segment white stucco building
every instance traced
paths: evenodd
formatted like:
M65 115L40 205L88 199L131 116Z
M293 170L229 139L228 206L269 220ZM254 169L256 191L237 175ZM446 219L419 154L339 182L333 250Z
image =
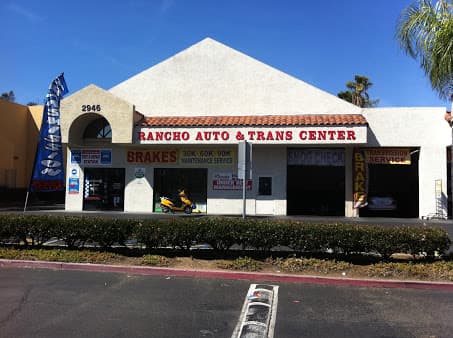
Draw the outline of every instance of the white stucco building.
M173 193L183 186L197 205L197 211L213 214L242 214L242 181L238 179L238 145L245 141L252 145L251 179L247 183L247 215L343 215L347 217L368 216L421 217L432 215L443 217L447 215L447 148L451 143L451 129L444 119L445 108L372 108L362 109L211 39L208 38L106 91L92 84L64 99L61 104L61 122L62 138L68 149L66 209L72 211L100 209L130 212L160 212L159 197Z

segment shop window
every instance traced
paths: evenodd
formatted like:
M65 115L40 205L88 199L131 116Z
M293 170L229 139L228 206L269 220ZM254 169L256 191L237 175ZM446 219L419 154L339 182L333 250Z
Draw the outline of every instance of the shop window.
M259 177L259 181L258 194L264 196L268 196L272 195L272 177Z
M88 125L85 130L84 134L84 138L87 139L111 139L112 137L112 133L110 125L106 119L102 117L95 120Z

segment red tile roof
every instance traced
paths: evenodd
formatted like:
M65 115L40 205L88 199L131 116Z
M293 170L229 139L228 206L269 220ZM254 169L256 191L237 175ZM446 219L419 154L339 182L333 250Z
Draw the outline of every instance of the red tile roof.
M146 127L198 127L257 126L311 126L334 125L367 125L366 119L360 114L318 114L308 115L277 115L255 116L206 116L186 117L182 116L168 117L146 117L137 124Z

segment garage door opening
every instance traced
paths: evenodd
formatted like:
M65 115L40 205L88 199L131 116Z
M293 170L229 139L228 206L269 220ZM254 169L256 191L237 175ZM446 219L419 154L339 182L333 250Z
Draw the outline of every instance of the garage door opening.
M419 153L418 149L402 149L407 152L407 160L403 164L399 163L395 164L379 163L368 163L368 205L360 209L359 215L366 217L387 217L410 218L419 218L419 195L418 172L418 161ZM385 149L381 151L390 151Z
M190 200L196 204L197 210L202 212L206 212L207 196L207 169L193 168L154 168L154 212L161 212L160 205L160 197L164 196L172 198L179 199L177 195L179 189L184 189Z
M345 180L344 151L341 149L289 149L288 154L287 181L287 215L294 215L344 216L345 210Z

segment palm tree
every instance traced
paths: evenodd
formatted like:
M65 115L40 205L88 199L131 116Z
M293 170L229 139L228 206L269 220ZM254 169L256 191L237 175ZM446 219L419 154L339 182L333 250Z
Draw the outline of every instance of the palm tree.
M337 96L342 99L352 103L360 107L373 107L378 104L379 100L370 100L368 92L369 89L373 84L368 77L359 75L355 75L354 81L347 81L346 86L349 90L338 93Z
M450 99L453 92L453 4L452 0L438 0L433 6L432 1L426 0L418 0L403 11L398 22L396 35L402 49L409 55L415 59L420 61L420 65L429 79L432 87L439 95L440 99Z
M15 95L13 91L8 91L10 92L5 92L1 94L0 99L3 100L9 101L11 102L15 102Z
M434 6L430 0L418 0L403 11L398 22L396 35L402 49L409 55L415 59L420 61L420 65L429 79L432 87L438 94L441 99L451 99L453 109L453 5L452 0L438 0ZM452 163L451 180L453 182L453 161ZM450 149L453 156L453 145ZM449 201L453 206L453 198ZM453 128L452 130L452 145L453 143ZM452 185L452 196L453 196L453 184Z

